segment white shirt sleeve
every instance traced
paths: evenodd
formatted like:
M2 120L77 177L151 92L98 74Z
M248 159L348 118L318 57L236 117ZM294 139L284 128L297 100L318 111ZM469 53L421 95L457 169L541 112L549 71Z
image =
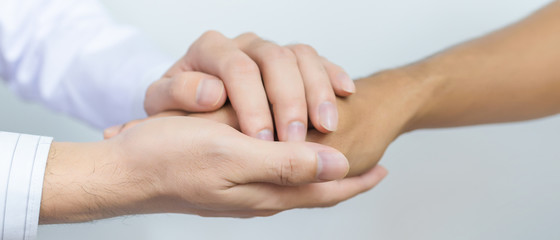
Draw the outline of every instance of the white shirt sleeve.
M168 57L164 55L134 29L128 26L115 24L97 0L0 0L0 77L7 81L9 87L24 99L38 101L55 110L66 113L83 120L100 129L146 116L143 107L144 94L150 83L158 79L172 63Z
M15 93L28 100L38 101L55 110L60 111L81 119L98 128L102 128L123 123L132 119L145 117L143 106L144 94L149 84L160 77L173 63L133 28L116 24L96 0L0 0L0 76ZM0 132L0 240L12 240L33 239L36 234L40 210L44 173L52 138Z
M40 210L43 181L46 164L52 140L52 138L35 136L30 135L0 132L0 240L15 240L34 239L36 235Z

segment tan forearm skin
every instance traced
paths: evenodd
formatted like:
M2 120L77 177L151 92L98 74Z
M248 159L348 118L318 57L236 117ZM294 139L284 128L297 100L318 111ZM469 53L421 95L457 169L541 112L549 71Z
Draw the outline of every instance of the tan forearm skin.
M411 129L444 127L527 120L560 113L560 2L556 1L523 21L484 37L465 43L418 63L396 70L407 72L426 84L428 90L432 94L426 99L418 99L426 103L416 114Z
M546 8L517 24L484 37L465 43L420 62L400 68L383 72L356 82L357 94L339 102L340 114L348 118L341 118L338 131L327 135L311 131L308 140L336 147L346 153L351 165L349 176L361 174L376 164L391 141L404 132L422 128L446 127L512 121L526 120L560 113L560 2L556 1ZM149 178L135 178L133 172L117 172L129 168L116 166L123 161L115 161L113 154L105 152L108 148L101 143L89 144L54 143L45 174L40 223L78 222L133 213L148 213L153 199L157 195L150 181L140 180Z
M335 147L345 153L351 164L349 176L361 174L369 169L377 163L390 143L401 134L418 129L459 126L525 120L547 116L560 113L560 2L557 1L528 18L514 25L481 38L462 44L422 61L406 66L385 71L356 81L357 93L345 99L339 99L338 104L341 117L338 131L327 135L310 132L308 140Z

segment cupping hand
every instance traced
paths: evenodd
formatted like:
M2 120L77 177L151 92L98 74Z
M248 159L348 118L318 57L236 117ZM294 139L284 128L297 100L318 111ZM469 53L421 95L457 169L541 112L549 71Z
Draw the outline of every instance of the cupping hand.
M159 118L166 119L171 116L187 116L211 119L226 124L251 136L266 140L272 140L272 117L276 121L279 141L304 141L308 131L308 117L315 128L311 133L310 138L320 141L324 133L329 133L338 127L338 104L342 102L334 96L350 96L355 90L354 83L342 69L318 56L310 47L301 46L280 47L259 38L252 34L245 34L233 40L227 39L214 31L206 34L193 45L185 57L185 62L179 62L161 79L153 84L148 91L146 99L146 110L152 116L147 119L133 121L110 131L105 131L105 138L111 138L122 132L137 131L138 124ZM353 176L360 174L360 176L324 183L313 183L311 177L299 182L297 187L285 188L290 190L281 190L287 194L281 202L290 204L280 207L265 209L256 208L262 203L246 201L244 195L232 195L220 204L228 204L244 199L245 207L251 209L242 211L236 210L234 214L251 216L271 214L282 210L297 207L328 206L369 189L382 180L387 173L386 169L368 161L367 168L352 171ZM239 139L237 143L221 147L233 158L246 159L254 149L262 149L264 154L281 162L291 158L270 148L256 146L244 149ZM206 206L204 212L196 209L192 213L214 216L231 215L230 210L215 206ZM260 200L278 202L278 194L266 189ZM357 186L345 186L349 192L342 193L336 188L346 181L350 181ZM211 81L214 88L209 94L205 89L205 81ZM276 180L263 184L269 188L280 190L279 186L270 185L270 182L281 183ZM330 137L321 141L340 147ZM251 174L252 169L248 164L245 169L239 173ZM257 161L240 161L257 166L263 165ZM232 103L222 107L227 95ZM352 116L348 109L344 108L345 117ZM352 135L338 135L343 139L349 139ZM272 105L273 117L268 106L268 99ZM344 128L349 127L348 119L344 119ZM207 166L209 170L215 170L220 166ZM263 183L258 183L257 188L261 192ZM291 170L304 167L291 165ZM309 145L324 149L324 145ZM368 158L362 151L357 155ZM327 200L331 194L338 198ZM312 195L317 194L326 198L317 198ZM212 196L201 196L201 201ZM344 153L348 154L351 148L346 148ZM206 130L198 127L197 132ZM240 149L239 155L232 154ZM208 176L217 173L209 171ZM204 157L198 161L207 161ZM368 185L363 179L369 179ZM295 128L293 122L298 122Z
M335 149L318 144L301 142L270 142L249 137L227 125L204 119L189 117L166 117L147 120L108 140L97 143L54 143L46 172L41 214L41 223L54 223L84 221L121 215L162 212L186 213L207 216L249 217L271 215L281 211L294 208L331 206L371 188L385 176L386 170L380 167L358 177L343 179L348 171L348 160Z
M415 104L412 100L416 94L410 94L416 91L409 91L410 86L406 83L409 79L405 75L388 72L375 75L369 78L356 81L358 92L349 98L338 98L337 103L340 119L339 130L325 135L315 129L308 129L307 141L315 142L332 147L340 151L348 158L350 165L349 176L356 176L368 171L378 163L388 146L399 136L408 130L408 126ZM209 113L194 113L190 114L178 111L171 111L155 115L150 118L176 116L188 116L208 119L227 124L239 130L238 116L231 106L227 105L220 110ZM119 131L124 131L146 120L134 120L124 125ZM119 133L115 132L104 137L110 138Z

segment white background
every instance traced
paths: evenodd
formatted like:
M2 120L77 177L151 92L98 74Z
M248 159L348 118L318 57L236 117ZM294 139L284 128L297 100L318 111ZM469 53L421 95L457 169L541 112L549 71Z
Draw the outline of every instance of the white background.
M418 131L399 138L389 149L382 162L391 172L385 181L373 190L333 208L289 211L272 217L246 220L232 219L212 219L193 216L169 214L127 217L74 225L40 226L39 240L63 239L311 239L560 239L560 173L560 116L532 122L441 130ZM220 0L191 1L185 0L103 0L107 7L119 22L136 25L164 50L178 58L200 34L209 29L218 30L231 37L249 30L282 44L301 42L311 44L323 55L342 66L355 78L414 61L461 42L478 36L516 21L550 1L544 0L463 0L349 0L345 1L319 0L306 1ZM4 130L54 136L57 141L95 141L101 138L100 133L65 116L58 115L33 104L23 103L0 85L0 129Z

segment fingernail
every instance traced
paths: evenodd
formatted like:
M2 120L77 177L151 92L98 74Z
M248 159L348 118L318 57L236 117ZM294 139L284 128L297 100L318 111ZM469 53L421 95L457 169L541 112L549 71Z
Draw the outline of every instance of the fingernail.
M115 125L117 126L113 126L108 128L104 130L104 135L107 136L111 136L116 134L122 127L122 125Z
M215 79L204 79L200 81L197 89L196 98L196 102L201 106L210 107L214 106L218 103L221 98L223 94L224 88L222 81Z
M345 177L349 169L349 165L348 161L344 155L338 152L331 152L323 151L317 153L318 159L317 178L318 180L327 181L341 179Z
M290 123L288 127L287 134L287 141L304 141L305 139L306 133L307 133L305 125L301 122L299 121L295 121L291 123Z
M337 129L338 119L338 113L336 108L333 103L332 103L328 101L324 101L319 107L319 119L321 126L322 126L329 131L334 131Z
M338 74L338 80L341 82L343 90L349 93L355 93L356 89L354 82L350 77L349 75L343 72L342 72Z
M257 135L257 138L263 140L269 141L273 141L274 139L274 137L272 131L268 129L263 129L265 130L261 130Z

